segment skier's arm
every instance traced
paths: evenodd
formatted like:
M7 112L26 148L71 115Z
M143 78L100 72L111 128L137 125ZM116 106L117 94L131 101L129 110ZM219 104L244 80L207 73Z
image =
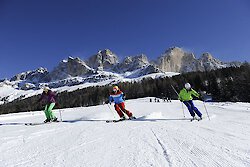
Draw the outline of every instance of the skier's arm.
M111 105L112 100L113 102L113 97L111 96L109 96L109 102Z
M191 92L192 90L192 95L193 95L198 98L199 98L200 94L199 96L199 93L198 93L194 90L192 88Z
M125 101L126 96L123 92L122 95L122 99Z

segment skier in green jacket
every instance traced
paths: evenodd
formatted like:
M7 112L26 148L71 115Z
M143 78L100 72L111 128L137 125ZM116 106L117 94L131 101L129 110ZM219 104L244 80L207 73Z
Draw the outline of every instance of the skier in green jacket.
M195 118L195 114L197 114L200 120L201 118L202 120L202 114L194 105L192 99L193 101L193 97L191 96L194 96L198 98L200 97L199 93L198 93L194 90L192 89L190 84L188 83L186 83L184 88L180 91L179 96L179 100L184 103L187 107L190 113L190 114L193 118L193 119Z

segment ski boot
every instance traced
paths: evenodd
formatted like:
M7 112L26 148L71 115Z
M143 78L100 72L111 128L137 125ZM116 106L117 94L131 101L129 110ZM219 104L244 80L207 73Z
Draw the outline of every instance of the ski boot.
M199 121L202 120L202 116L196 119Z
M52 119L52 122L58 122L58 119L56 117Z
M196 120L196 117L194 116L190 119L191 123L193 120Z
M120 121L127 119L124 117L126 116L122 116L121 118L120 116Z
M51 121L50 119L46 119L45 121L44 119L44 123L47 123Z
M132 120L137 118L133 116L132 116L128 118L130 119L128 120Z

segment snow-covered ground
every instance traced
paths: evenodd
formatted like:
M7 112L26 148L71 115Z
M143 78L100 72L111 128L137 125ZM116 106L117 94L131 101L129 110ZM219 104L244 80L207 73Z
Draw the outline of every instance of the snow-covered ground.
M196 166L200 167L204 166L209 167L235 167L250 166L250 103L206 103L207 108L210 115L211 121L206 117L206 113L202 102L198 100L194 102L203 113L204 119L201 121L196 121L190 122L187 118L190 118L186 108L185 111L186 118L183 117L181 103L178 101L154 103L150 103L148 98L130 100L126 101L126 106L138 119L131 121L126 121L115 123L106 123L105 120L110 119L114 117L107 105L89 107L65 109L61 110L63 122L31 126L25 126L24 123L29 122L41 122L45 119L42 111L4 115L0 115L0 166L9 167L23 166L38 167L44 166L57 167L79 166L86 167L146 167L150 166L161 167L173 167ZM57 116L60 118L59 110L55 110Z

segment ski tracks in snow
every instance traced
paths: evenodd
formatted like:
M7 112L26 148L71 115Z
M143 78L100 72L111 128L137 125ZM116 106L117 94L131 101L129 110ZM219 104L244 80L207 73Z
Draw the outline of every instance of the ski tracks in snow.
M158 143L162 149L164 155L164 159L165 158L167 162L169 167L172 167L172 163L170 157L170 155L169 155L167 150L163 143L162 142L157 136L151 128L151 130L156 139Z
M239 163L241 167L245 165L239 162L241 162L240 156L235 156L235 153L227 151L224 145L222 145L224 139L218 140L215 138L213 140L214 135L210 133L204 136L201 128L199 124L200 122L196 124L186 124L184 128L183 125L178 126L169 124L165 126L159 125L161 128L157 127L153 127L158 130L160 135L164 140L160 142L165 144L168 149L170 155L172 159L172 166L176 166L181 167L185 166L189 167L190 166L195 166L200 167L202 166L221 167L228 166L226 167L234 166L238 166ZM187 130L193 125L192 129L197 128L194 132ZM159 132L159 129L166 132L166 133ZM219 143L213 142L217 140Z

